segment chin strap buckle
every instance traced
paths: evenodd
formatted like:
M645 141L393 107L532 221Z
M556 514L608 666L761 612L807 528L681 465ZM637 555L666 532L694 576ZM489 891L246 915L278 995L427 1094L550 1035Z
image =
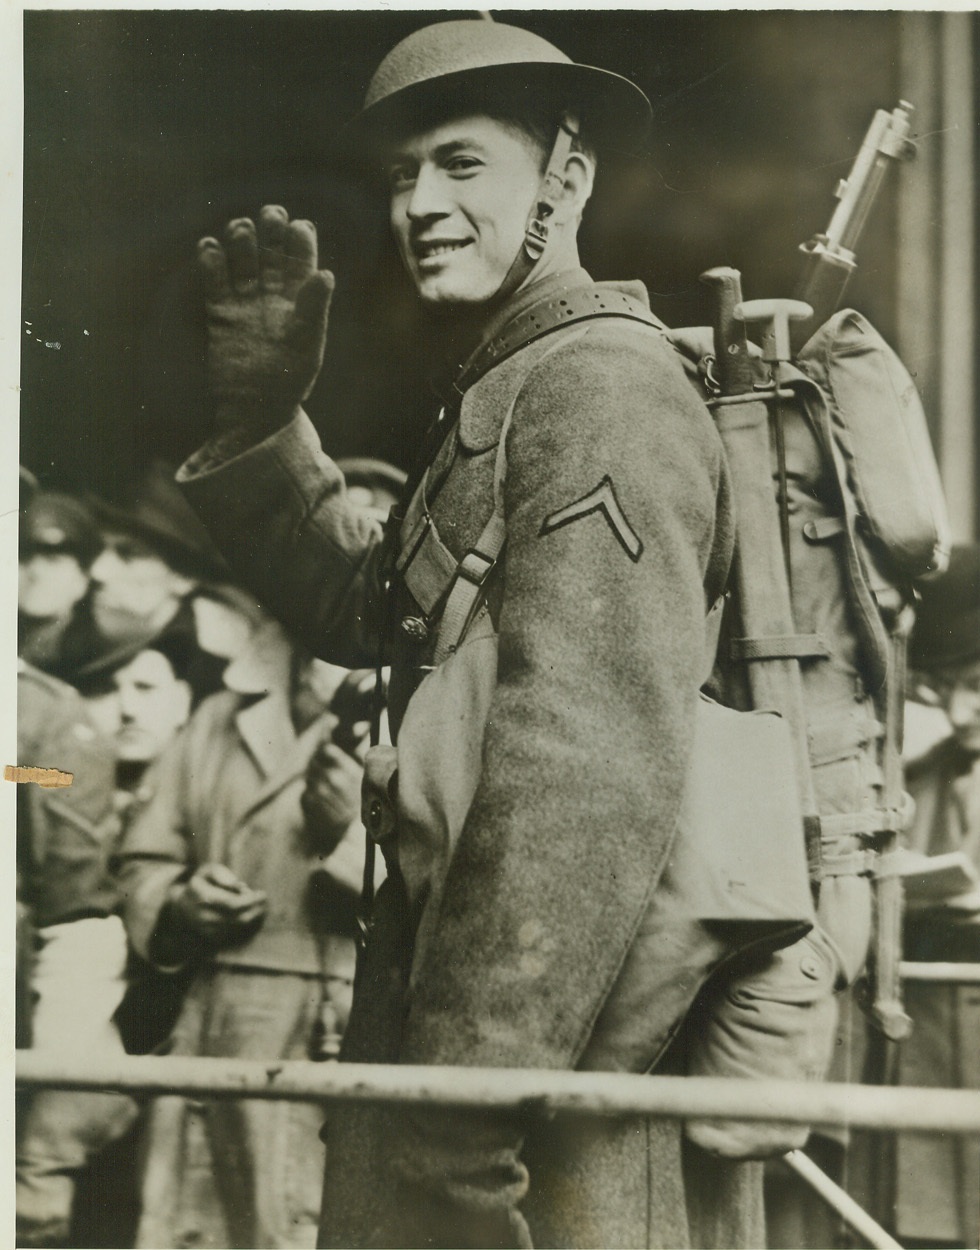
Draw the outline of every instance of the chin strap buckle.
M578 122L571 114L565 113L560 120L558 130L548 161L534 209L527 222L523 247L525 255L532 264L539 260L547 245L549 234L549 220L563 192L566 163L579 132Z
M534 264L540 258L547 244L549 232L548 224L539 214L530 218L527 224L524 241L524 250L529 260ZM537 214L541 213L541 206L539 205Z

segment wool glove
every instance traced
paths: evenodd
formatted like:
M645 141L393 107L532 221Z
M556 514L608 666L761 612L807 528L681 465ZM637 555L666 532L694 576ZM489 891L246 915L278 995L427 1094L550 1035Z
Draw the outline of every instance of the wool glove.
M290 220L285 209L275 205L262 208L257 225L249 218L234 219L226 228L223 245L216 238L206 237L198 242L197 256L204 287L207 329L207 375L218 435L245 427L271 432L288 421L312 390L322 364L334 278L329 271L317 270L317 235L311 221Z

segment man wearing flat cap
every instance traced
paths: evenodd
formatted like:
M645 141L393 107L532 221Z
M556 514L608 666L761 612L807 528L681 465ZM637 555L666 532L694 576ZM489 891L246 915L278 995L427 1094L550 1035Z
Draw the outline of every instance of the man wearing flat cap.
M255 592L319 655L351 665L390 663L389 715L395 746L368 759L368 816L390 871L376 902L342 1058L407 1063L646 1072L659 1062L702 982L733 948L682 899L668 867L694 740L698 692L714 657L705 618L726 586L734 526L720 442L638 284L596 283L581 266L576 238L602 152L638 149L649 117L648 100L625 78L573 62L548 42L506 24L455 20L425 27L396 46L377 71L347 143L386 184L393 238L423 307L442 328L454 365L442 382L443 409L382 542L347 500L343 478L301 409L321 364L333 276L318 271L315 229L272 206L198 245L208 311L208 367L217 430L178 475L221 549ZM416 1107L413 1111L339 1110L328 1118L322 1246L744 1246L761 1244L756 1165L725 1165L692 1148L686 1176L680 1125L669 1120L594 1121Z

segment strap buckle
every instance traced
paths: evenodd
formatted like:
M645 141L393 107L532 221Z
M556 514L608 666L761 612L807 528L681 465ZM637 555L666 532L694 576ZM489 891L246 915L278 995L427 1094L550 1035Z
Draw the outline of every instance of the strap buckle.
M465 554L457 567L454 583L461 577L476 587L481 587L496 564L496 558L488 555L475 548L471 548Z

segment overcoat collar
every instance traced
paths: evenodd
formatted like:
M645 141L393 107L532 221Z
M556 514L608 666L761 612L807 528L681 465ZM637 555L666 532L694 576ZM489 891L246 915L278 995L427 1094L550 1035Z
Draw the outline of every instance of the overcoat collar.
M556 302L567 293L592 288L618 291L648 308L649 302L645 287L639 282L611 283L594 283L585 268L575 268L546 278L518 291L488 322L477 346L456 369L452 382L444 392L447 404L460 403L459 442L470 453L485 451L496 445L508 405L500 399L501 395L514 395L514 384L510 374L514 369L523 374L526 364L512 356L480 376L480 401L476 402L467 384L473 363L480 359L488 345L505 341L509 332L516 332L515 322L536 306ZM459 387L464 393L461 403Z
M257 629L246 648L226 669L224 680L227 689L243 697L235 717L236 729L263 778L262 788L252 805L265 799L304 771L314 746L325 734L330 715L325 713L297 736L291 719L290 701L293 661L293 648L287 636L278 624L270 621Z
M250 798L239 819L244 821L256 810L279 794L284 788L304 775L311 757L319 742L327 738L336 722L334 717L328 712L317 718L299 736L295 732L290 715L288 699L284 691L275 691L239 711L236 720L236 725L246 747L256 763L263 779L258 790Z

